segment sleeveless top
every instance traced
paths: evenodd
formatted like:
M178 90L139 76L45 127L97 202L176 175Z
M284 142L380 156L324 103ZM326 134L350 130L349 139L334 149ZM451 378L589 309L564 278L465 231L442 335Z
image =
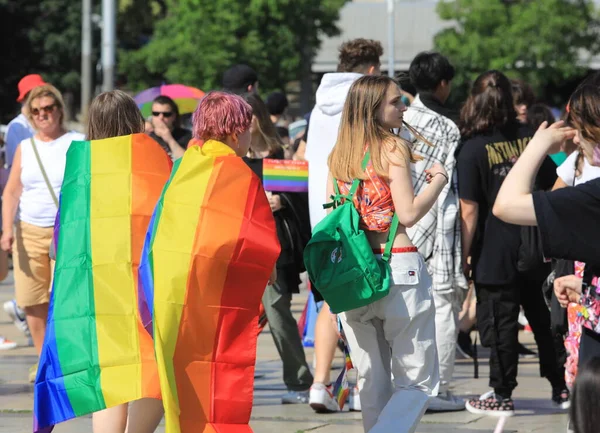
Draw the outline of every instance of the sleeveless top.
M360 221L359 225L361 229L376 232L387 232L390 228L395 210L390 187L388 182L378 176L373 167L370 160L366 169L367 178L360 182L353 199L354 204L359 212L360 217ZM337 183L341 194L345 195L349 193L352 183L348 183L338 180Z
M40 227L50 227L54 226L57 208L43 176L29 138L20 142L21 154L21 182L23 187L18 210L18 220ZM66 162L66 155L72 141L85 139L84 135L76 132L68 132L55 140L48 142L34 139L41 160L51 185L57 198L60 194Z

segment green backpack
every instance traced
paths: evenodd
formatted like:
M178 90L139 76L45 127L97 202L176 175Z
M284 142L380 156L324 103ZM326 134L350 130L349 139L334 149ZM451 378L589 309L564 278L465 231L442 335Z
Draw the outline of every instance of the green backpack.
M391 281L391 271L388 263L391 256L392 245L398 228L397 214L394 215L388 240L381 261L376 258L365 232L359 228L360 216L353 203L353 197L361 181L357 179L354 180L348 195L342 195L334 178L335 195L331 197L333 202L324 205L324 208L335 208L313 229L313 234L304 251L304 261L310 281L322 295L334 314L362 307L381 299L388 294ZM362 164L364 170L370 158L368 150Z

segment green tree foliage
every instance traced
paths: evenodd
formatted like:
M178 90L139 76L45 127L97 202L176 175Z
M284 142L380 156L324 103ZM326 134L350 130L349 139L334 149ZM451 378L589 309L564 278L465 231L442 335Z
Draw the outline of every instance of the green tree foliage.
M39 14L29 32L29 39L39 60L38 68L43 72L43 77L64 92L78 92L80 84L81 46L81 1L63 0L45 0L39 2Z
M0 81L0 106L4 122L19 110L15 102L18 81L23 76L30 73L40 73L46 81L50 82L65 93L78 92L79 84L81 26L81 2L66 0L22 0L18 2L9 0L0 0L0 19L2 70Z
M436 9L442 19L451 21L455 25L438 33L435 38L436 49L448 56L457 69L455 98L464 98L469 84L480 73L490 69L498 69L511 77L524 79L537 89L582 75L586 68L586 59L599 52L598 25L592 0L456 0L452 1L440 1Z
M301 79L306 70L303 66L313 58L323 36L337 34L338 30L335 24L339 10L346 0L167 0L168 15L156 23L152 41L139 50L121 53L119 68L127 77L130 87L137 90L159 83L148 81L151 75L164 77L164 81L184 83L206 89L220 88L222 72L235 63L246 63L257 69L262 88L270 89L281 88L289 81Z
M4 123L11 119L18 111L19 107L15 100L18 94L17 85L20 78L29 73L38 73L64 93L71 96L72 108L76 109L79 102L81 57L81 0L0 0L0 51L2 70L0 77L0 123ZM119 9L117 27L117 37L119 46L126 49L137 49L149 41L153 31L154 21L165 16L167 12L165 0L118 0ZM101 46L101 31L98 25L93 25L93 63L99 62ZM93 11L99 18L101 15L101 1L93 0Z

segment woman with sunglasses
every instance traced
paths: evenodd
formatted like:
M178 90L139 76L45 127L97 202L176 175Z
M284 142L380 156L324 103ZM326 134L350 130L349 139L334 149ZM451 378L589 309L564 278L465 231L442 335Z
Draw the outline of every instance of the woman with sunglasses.
M161 146L173 160L180 158L188 147L188 144L192 137L191 131L181 127L181 122L178 107L174 100L167 96L159 96L154 99L152 106L152 124L153 130L149 135L158 142Z
M1 248L5 251L13 251L14 272L16 299L18 306L24 310L36 351L40 354L45 333L52 276L52 266L49 251L65 167L67 152L72 141L84 139L83 135L76 132L68 132L65 126L64 102L61 94L54 86L46 84L35 88L31 91L26 103L26 109L30 121L37 133L32 137L22 141L16 151L8 181L3 194ZM31 369L29 381L35 380L37 364Z

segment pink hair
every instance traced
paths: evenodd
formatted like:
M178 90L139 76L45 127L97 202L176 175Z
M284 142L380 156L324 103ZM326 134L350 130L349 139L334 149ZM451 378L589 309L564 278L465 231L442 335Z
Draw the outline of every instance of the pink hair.
M227 137L234 134L239 135L246 131L250 126L252 115L252 108L242 97L224 92L215 91L211 91L202 98L196 110L193 115L193 134L195 139L205 140L214 139L222 141Z

